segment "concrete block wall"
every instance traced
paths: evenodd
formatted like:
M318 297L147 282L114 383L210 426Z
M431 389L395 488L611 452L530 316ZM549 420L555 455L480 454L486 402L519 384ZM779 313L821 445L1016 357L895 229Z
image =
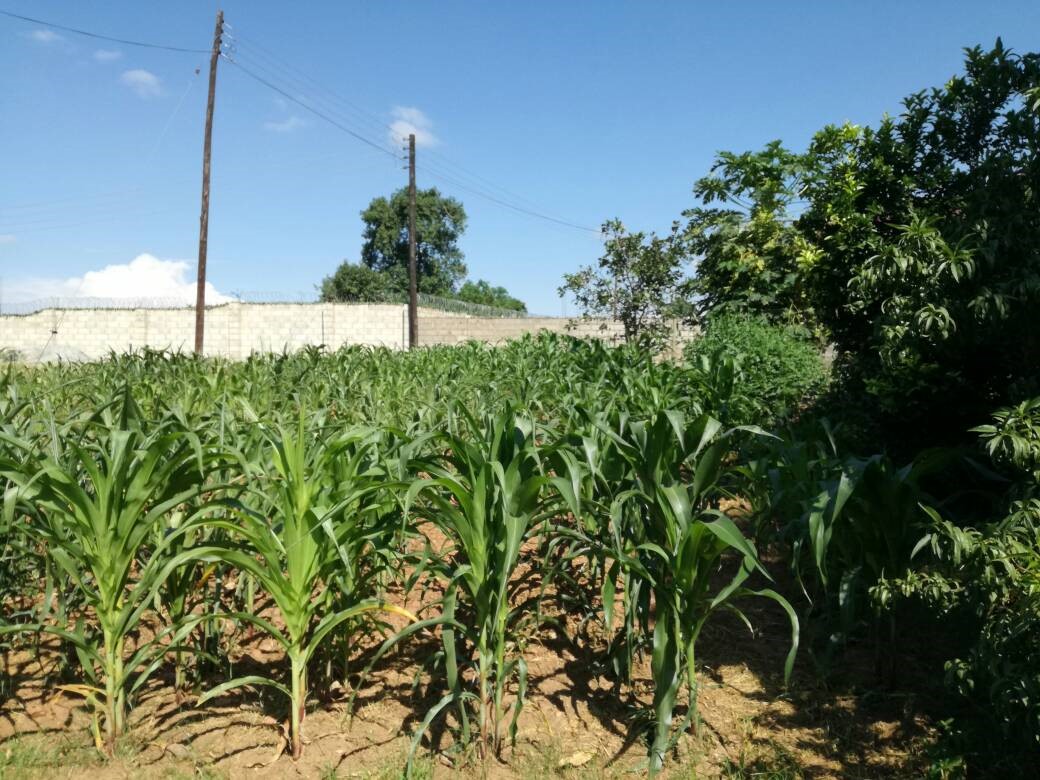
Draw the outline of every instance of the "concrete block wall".
M295 351L307 345L324 344L334 349L348 343L402 348L406 338L405 308L398 305L304 304L245 304L233 303L207 308L204 351L207 355L241 359L254 352ZM111 351L120 352L142 347L190 351L194 344L194 311L189 308L177 309L82 309L46 310L23 316L0 315L0 349L14 349L26 360L62 358L69 359L98 359Z
M438 313L420 318L419 339L420 345L453 344L474 340L497 343L518 337L527 333L535 333L545 330L560 333L567 333L579 337L603 338L613 343L623 340L623 329L620 323L608 320L572 320L567 318L543 317L509 318L449 317Z
M324 344L333 350L344 345L366 345L402 349L407 343L407 307L394 304L254 304L232 303L207 309L204 354L240 360L255 352L294 351L308 345ZM26 361L57 359L98 359L108 354L142 347L190 351L194 343L194 310L183 309L84 309L46 310L23 316L0 315L0 349L13 349ZM428 309L419 309L420 345L453 344L474 340L496 343L543 330L620 342L624 332L619 322L607 320L578 320L550 317L503 318L477 317Z

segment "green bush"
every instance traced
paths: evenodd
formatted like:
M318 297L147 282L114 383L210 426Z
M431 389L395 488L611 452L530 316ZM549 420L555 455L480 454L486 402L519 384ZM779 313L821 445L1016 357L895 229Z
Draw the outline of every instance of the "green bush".
M1040 749L1040 510L1040 397L994 411L992 424L975 427L996 468L1003 468L1009 480L1010 510L1006 517L992 522L984 517L949 519L954 513L925 509L933 522L919 548L930 547L931 556L923 555L917 568L904 576L881 581L872 593L883 607L900 597L921 599L946 621L957 621L964 646L955 650L945 662L945 683L971 705L961 736L968 740L967 751L978 760L994 752L1002 756L995 776L1020 776L1012 771Z
M685 352L686 360L696 373L706 366L717 365L720 357L732 358L738 374L730 402L730 423L738 424L747 423L771 424L790 418L806 402L822 390L827 382L828 370L817 346L793 328L771 324L764 319L721 314L709 320L703 334L688 345Z
M918 90L904 100L901 110L870 125L830 125L815 133L805 153L794 153L773 141L759 151L719 153L708 175L694 184L698 205L686 212L689 252L698 259L692 286L698 312L755 312L780 322L795 317L828 334L846 369L835 378L875 420L875 438L904 457L923 447L965 443L965 429L995 406L1040 393L1040 331L1034 326L1040 299L1040 135L1040 52L1015 53L998 38L991 49L967 48L963 68L938 88Z

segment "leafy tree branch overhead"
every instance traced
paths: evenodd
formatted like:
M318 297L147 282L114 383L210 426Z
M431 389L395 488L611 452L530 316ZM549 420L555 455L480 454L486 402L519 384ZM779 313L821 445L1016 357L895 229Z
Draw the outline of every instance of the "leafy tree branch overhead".
M899 116L884 116L876 126L830 125L816 133L805 152L794 153L775 140L758 152L720 153L710 174L693 186L701 204L685 212L685 237L696 260L691 299L701 315L735 312L765 316L777 322L804 324L835 346L849 389L877 410L882 426L919 426L923 442L942 429L957 437L995 405L1040 390L1040 331L1034 324L1040 297L1040 101L1040 54L1012 52L999 39L991 49L966 49L964 70L939 87L909 95Z

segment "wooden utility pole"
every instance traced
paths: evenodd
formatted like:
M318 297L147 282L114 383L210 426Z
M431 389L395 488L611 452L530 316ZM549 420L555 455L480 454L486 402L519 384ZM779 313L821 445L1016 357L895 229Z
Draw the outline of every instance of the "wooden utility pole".
M212 141L211 143L217 69L222 43L223 11L218 9L210 64L208 98L205 126L201 206L195 315L195 339L194 350L197 355L201 355L203 351L205 319L205 293L208 238L210 167Z
M416 231L415 225L416 217L415 147L415 134L409 134L409 197L408 210L409 260L409 290L408 313L409 335L409 349L415 349L418 345L417 285Z

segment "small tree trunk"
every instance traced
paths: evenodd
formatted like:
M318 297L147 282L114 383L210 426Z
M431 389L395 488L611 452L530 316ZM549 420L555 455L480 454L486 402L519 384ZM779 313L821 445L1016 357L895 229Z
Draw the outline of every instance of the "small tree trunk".
M502 741L501 728L502 702L506 681L502 675L505 664L504 651L504 628L500 628L496 637L492 715L492 747L493 753L496 757L501 755Z
M251 614L256 614L255 609L255 589L256 591L255 581L251 575L246 573L242 575L246 578L246 605L247 611ZM247 639L252 641L256 626L252 623L247 623Z

